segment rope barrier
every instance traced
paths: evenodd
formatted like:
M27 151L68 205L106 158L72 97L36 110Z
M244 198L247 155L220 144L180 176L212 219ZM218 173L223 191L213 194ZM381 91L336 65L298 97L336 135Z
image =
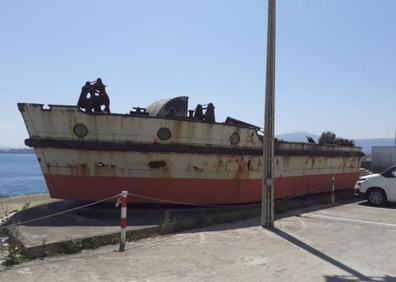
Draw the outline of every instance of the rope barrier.
M192 206L203 207L215 207L219 208L230 207L235 207L235 205L218 205L206 204L192 203L175 201L167 200L151 197L138 194L129 192L128 195L137 197L138 198L145 199L153 201L161 202L165 203L176 204Z
M63 214L80 209L87 207L92 206L99 203L107 201L111 199L116 198L120 196L120 194L117 194L117 195L100 200L90 203L76 207L62 211L52 214L36 218L32 219L22 222L10 224L8 225L0 226L0 230L25 224L34 222L45 219Z
M2 226L0 226L0 230L13 227L30 223L42 220L49 218L67 213L84 208L95 205L99 203L107 201L121 196L121 193L113 196L90 203L69 209L52 214L28 220L21 222L11 224ZM128 192L128 195L143 199L165 203L200 207L214 207L218 208L231 207L235 207L235 205L217 205L207 204L195 203L176 201L168 200L147 196L142 195L134 193Z
M128 191L122 191L119 199L121 203L121 211L120 226L121 230L120 231L120 243L119 250L120 252L125 250L126 238L127 218L127 203Z
M76 207L58 212L40 217L24 221L2 226L0 226L0 230L18 226L23 225L34 222L53 217L64 214L84 208L92 206L102 202L108 201L117 198L116 208L121 204L121 209L120 232L120 244L119 251L124 251L125 249L126 238L127 216L127 195L152 201L174 204L194 206L201 207L214 207L218 208L225 207L232 207L229 205L219 205L203 204L184 202L161 199L128 192L129 191L122 191L122 192L113 196L93 202Z

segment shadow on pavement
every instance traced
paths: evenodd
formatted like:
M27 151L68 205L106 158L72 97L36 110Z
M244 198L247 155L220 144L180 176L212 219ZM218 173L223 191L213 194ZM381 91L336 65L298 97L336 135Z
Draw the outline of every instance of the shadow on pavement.
M211 207L197 207L176 205L144 204L129 204L127 210L128 226L149 226L161 224L169 216L167 220L176 221L186 219L199 219L205 216L221 216L222 213L237 211L247 211L259 208L258 204ZM69 226L119 226L120 218L120 208L115 207L115 203L101 203L94 206L87 207L77 210L36 221L23 224L25 226L62 227ZM84 202L70 201L63 200L23 210L14 215L11 219L12 223L19 223L51 215L81 206L88 203Z
M343 263L337 260L314 248L304 242L289 234L277 228L272 228L270 231L282 238L288 241L296 246L325 261L329 263L350 274L351 275L343 275L325 276L326 281L333 281L331 282L340 281L386 281L396 281L396 277L388 276L381 277L373 276L374 277L367 276Z
M211 225L197 229L195 229L184 231L187 233L206 232L227 230L244 228L248 228L261 225L260 210L261 212L261 203L256 207L258 210L256 217L251 217L250 219L246 219L238 221L228 222L230 223L224 222L223 224ZM315 205L308 207L300 209L293 209L289 211L275 214L275 221L280 219L294 216L298 216L301 214L306 213L313 212L325 209L332 208L349 204L359 202L359 199L351 199L344 201L337 202L334 204L327 204ZM220 216L221 218L221 214L217 214Z
M332 282L348 282L363 281L353 276L345 275L335 275L333 276L323 276L325 277L325 281ZM395 277L387 275L383 276L371 276L367 278L371 280L364 280L366 281L385 282L394 282L396 281L396 277Z
M195 227L206 226L205 231L241 228L240 224L225 224L213 226L209 224L233 222L244 219L258 217L261 213L261 203L238 205L230 205L210 207L203 207L162 204L130 204L128 206L128 226L149 226L161 224L166 219L175 222L182 220L194 220L198 223ZM102 203L45 219L24 224L26 226L60 227L75 226L119 226L120 214L120 208L115 207L115 201ZM276 200L275 207L276 218L278 219L299 214L352 203L359 201L355 198L350 198L351 191L341 192L335 196L339 195L336 204L329 204L329 194L313 195L292 199ZM21 211L14 215L11 219L13 223L25 222L33 219L58 213L84 205L87 202L80 202L63 200L38 206ZM247 227L260 225L260 221L250 221ZM197 232L193 230L190 232Z
M359 205L364 206L372 207L375 208L392 209L396 209L396 203L391 203L389 202L382 206L378 206L378 207L370 205L367 201L363 201L359 203Z

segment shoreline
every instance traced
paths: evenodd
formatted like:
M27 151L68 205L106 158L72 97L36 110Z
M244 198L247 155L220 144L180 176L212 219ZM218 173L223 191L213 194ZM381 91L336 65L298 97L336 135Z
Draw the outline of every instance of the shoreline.
M34 192L32 193L16 195L9 195L1 194L0 192L0 202L3 199L16 198L21 197L25 197L45 195L49 195L49 193L47 192Z
M27 154L34 154L34 150L30 149L31 148L28 148L24 149L0 149L0 154L12 154L16 155Z
M52 199L49 195L49 193L38 193L34 194L24 195L13 196L2 198L0 198L0 219L14 212L15 212L32 207L40 205L47 203L58 201L57 199Z

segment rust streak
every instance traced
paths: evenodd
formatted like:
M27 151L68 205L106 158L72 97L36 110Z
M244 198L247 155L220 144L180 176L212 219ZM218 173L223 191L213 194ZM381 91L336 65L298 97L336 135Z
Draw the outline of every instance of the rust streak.
M238 179L238 180L242 179L246 179L248 175L248 173L250 172L246 171L245 167L247 167L246 163L243 158L242 156L241 158L240 158L236 160L237 166L237 170L234 176L234 179Z
M193 166L193 168L197 171L202 172L203 170L203 168L200 168L196 166Z
M166 166L166 162L162 160L158 161L150 161L149 164L150 168L157 168L155 169L159 168L164 167Z
M247 165L248 171L252 170L251 161L252 160L248 160Z

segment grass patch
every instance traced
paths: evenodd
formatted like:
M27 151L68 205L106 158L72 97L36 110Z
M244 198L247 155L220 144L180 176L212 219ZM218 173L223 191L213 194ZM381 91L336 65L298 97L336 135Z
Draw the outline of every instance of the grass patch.
M63 253L68 254L75 254L81 252L82 248L83 250L83 245L82 240L69 240L71 241L66 241L62 243L60 248Z
M18 228L19 227L14 227L13 229L9 229L7 233L9 238L8 242L5 244L0 245L0 252L1 252L3 257L4 257L3 265L8 266L19 264L28 260L29 260L27 256L26 257L26 252L23 246L19 243L17 239L16 239L19 233Z

